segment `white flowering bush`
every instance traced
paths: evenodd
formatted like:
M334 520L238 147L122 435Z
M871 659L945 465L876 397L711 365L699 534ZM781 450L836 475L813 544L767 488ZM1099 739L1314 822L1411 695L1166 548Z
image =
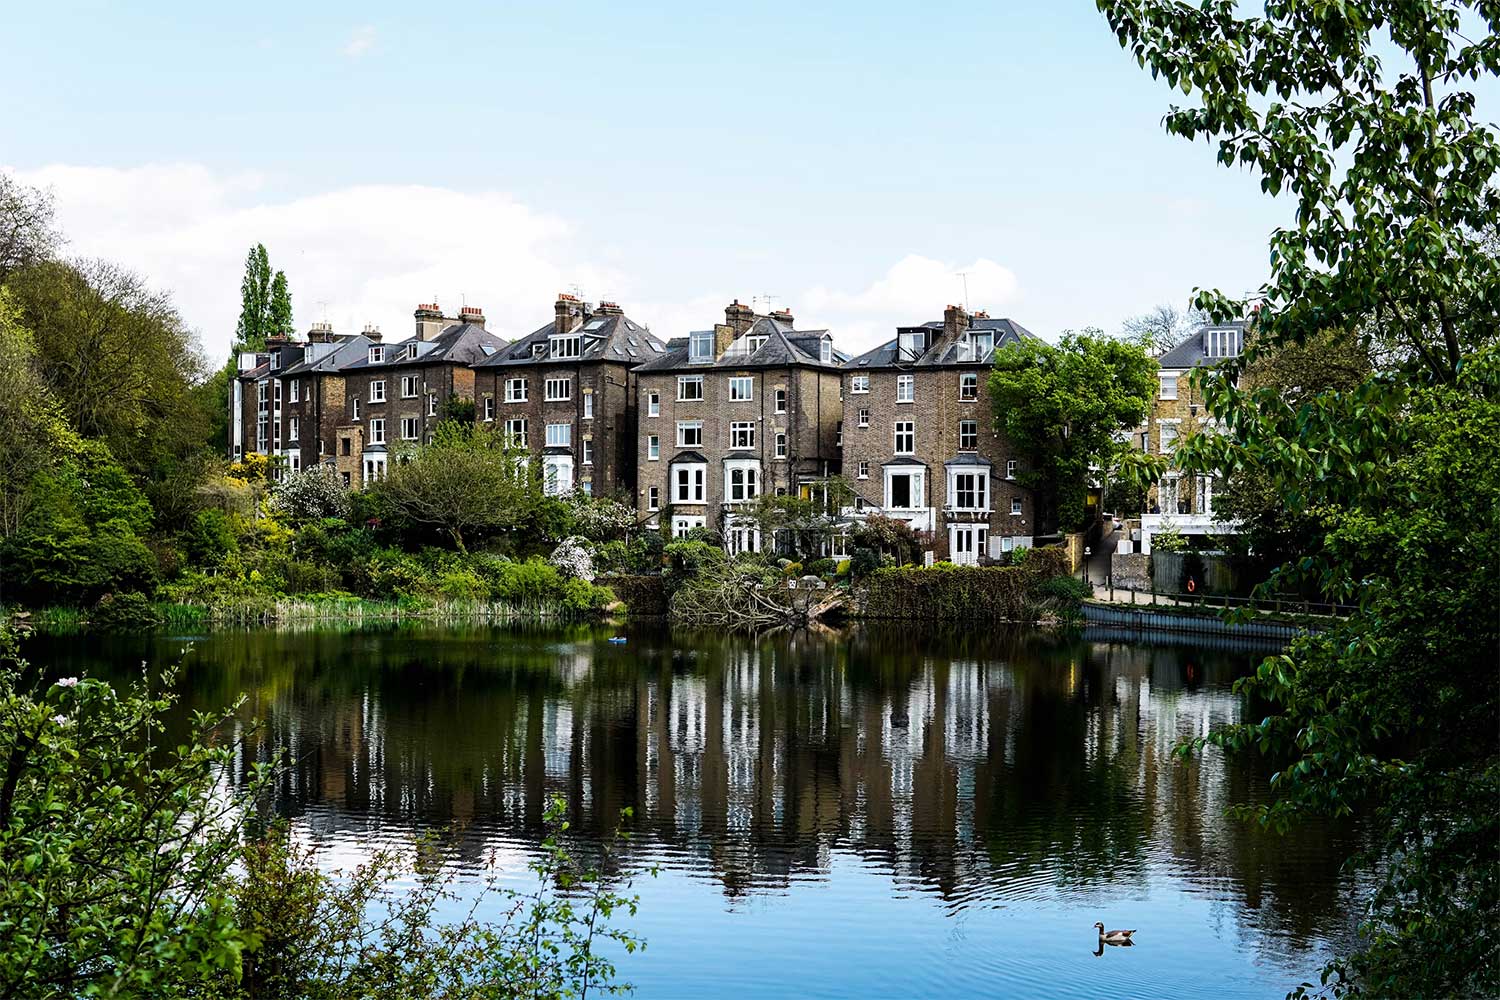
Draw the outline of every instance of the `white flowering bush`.
M628 530L636 523L634 508L615 500L595 497L576 490L567 500L576 533L591 541L600 542L624 538Z
M560 543L550 556L549 562L563 577L580 579L590 583L594 580L595 574L590 545L585 537L574 535Z
M326 518L346 518L350 512L350 494L333 467L319 464L288 475L270 488L269 503L272 509L294 524L320 520Z

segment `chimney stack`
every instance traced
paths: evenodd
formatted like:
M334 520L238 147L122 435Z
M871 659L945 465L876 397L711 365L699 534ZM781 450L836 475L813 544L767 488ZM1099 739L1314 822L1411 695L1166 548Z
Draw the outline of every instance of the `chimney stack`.
M331 323L321 321L312 323L306 338L308 343L331 343L334 339L333 328Z
M755 316L752 307L740 304L736 298L725 310L726 324L732 328L736 337L745 332L754 324Z
M443 315L438 303L429 303L419 304L414 312L417 339L428 341L435 339L441 332L446 325L446 319Z
M784 324L789 327L794 327L794 317L790 309L784 307L783 309L772 311L769 315L770 318Z
M954 338L968 330L970 325L970 319L963 307L949 304L946 308L944 314L944 337L950 339Z
M363 330L362 335L368 340L373 343L380 343L382 339L382 335L378 325L370 324L366 324Z
M482 330L485 326L485 317L481 307L474 306L463 306L460 310L460 321L480 327Z
M617 303L609 301L601 301L594 311L594 315L599 315L616 316L623 315L623 311Z
M587 312L587 306L574 295L567 293L559 293L555 306L555 315L554 334L562 334L570 332L581 325Z

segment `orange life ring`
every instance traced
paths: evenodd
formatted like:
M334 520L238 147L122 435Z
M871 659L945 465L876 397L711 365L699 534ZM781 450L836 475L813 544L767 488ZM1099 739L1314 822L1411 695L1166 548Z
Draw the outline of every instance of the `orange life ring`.
M1187 582L1187 589L1189 593L1195 592L1196 588L1196 584L1194 579L1190 577Z

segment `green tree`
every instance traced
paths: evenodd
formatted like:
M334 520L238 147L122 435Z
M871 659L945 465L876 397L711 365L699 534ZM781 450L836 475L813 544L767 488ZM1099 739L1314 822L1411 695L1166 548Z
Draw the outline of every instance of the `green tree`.
M288 338L295 333L291 300L287 280L283 271L277 270L272 281L267 315L268 333L272 336Z
M1492 86L1500 68L1500 9L1493 4L1426 0L1346 0L1336 3L1271 3L1255 18L1227 0L1194 6L1162 0L1098 0L1123 47L1195 101L1166 115L1169 132L1216 143L1219 163L1258 171L1267 194L1289 193L1297 219L1271 236L1271 278L1258 294L1257 347L1203 378L1205 404L1225 433L1191 437L1178 450L1177 461L1202 472L1258 477L1294 516L1316 524L1268 586L1313 587L1331 599L1358 604L1348 620L1267 660L1245 687L1273 704L1263 721L1216 732L1209 740L1232 750L1258 749L1278 762L1272 800L1241 811L1282 827L1307 814L1373 812L1375 881L1358 945L1325 968L1322 990L1338 996L1475 996L1500 994L1500 717L1495 680L1500 582L1500 266L1490 244L1500 202L1495 180L1500 148L1493 126L1476 117L1471 82ZM1359 331L1375 370L1349 382L1300 393L1243 377L1258 355L1338 330ZM1243 315L1244 305L1218 293L1200 293L1197 302L1217 317Z
M241 287L242 306L236 329L236 342L246 350L262 350L268 338L278 336L288 336L294 331L291 298L284 272L272 271L267 250L263 244L258 243L247 252Z
M1041 527L1073 530L1085 523L1087 486L1093 468L1109 469L1131 449L1117 439L1120 433L1143 423L1156 390L1156 364L1140 345L1114 340L1091 328L1080 333L1068 332L1056 347L1036 340L1019 341L998 351L989 381L996 430L1004 434L1027 458L1018 480L1036 493Z
M530 515L542 500L535 477L528 474L528 455L508 447L501 433L445 420L437 426L432 443L397 452L383 479L371 488L377 505L414 525L440 530L462 551L473 537L528 524Z

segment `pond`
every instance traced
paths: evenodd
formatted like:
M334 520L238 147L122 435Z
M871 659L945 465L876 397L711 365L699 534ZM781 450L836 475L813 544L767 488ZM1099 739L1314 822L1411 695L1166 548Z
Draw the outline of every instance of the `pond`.
M50 670L120 676L120 666L183 660L182 709L220 707L245 693L247 714L266 723L241 769L283 751L293 760L274 796L299 835L345 864L376 844L407 844L418 831L460 826L464 857L527 858L543 835L541 816L551 794L564 795L584 846L608 837L625 805L636 812L620 859L642 902L633 926L650 944L619 964L642 998L758 997L1275 997L1316 974L1331 947L1348 939L1357 883L1339 864L1356 845L1352 828L1321 826L1278 837L1225 819L1226 805L1264 796L1267 768L1213 754L1185 763L1172 755L1178 741L1240 718L1251 708L1230 686L1265 653L1195 640L977 630L965 634L870 628L752 638L633 628L390 627L355 631L222 632L197 637L32 638L26 654ZM1136 947L1096 953L1095 921L1138 929Z

